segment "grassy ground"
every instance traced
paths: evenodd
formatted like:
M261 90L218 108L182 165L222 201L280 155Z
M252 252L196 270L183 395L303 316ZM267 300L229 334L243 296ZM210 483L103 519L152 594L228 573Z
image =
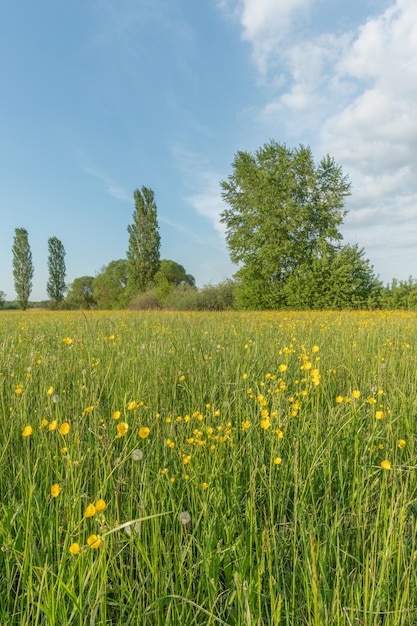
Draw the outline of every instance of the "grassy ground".
M0 315L0 624L228 625L417 625L417 457L416 442L417 394L417 316L404 313L265 313L261 314L91 313L5 312Z

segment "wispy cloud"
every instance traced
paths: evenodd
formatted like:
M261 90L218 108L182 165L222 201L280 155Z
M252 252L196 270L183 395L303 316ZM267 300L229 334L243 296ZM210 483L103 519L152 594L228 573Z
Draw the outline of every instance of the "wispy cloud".
M118 199L124 202L132 203L132 194L128 192L120 186L115 183L110 177L106 175L96 167L88 166L83 166L82 168L85 173L94 178L98 180L103 184L105 192Z

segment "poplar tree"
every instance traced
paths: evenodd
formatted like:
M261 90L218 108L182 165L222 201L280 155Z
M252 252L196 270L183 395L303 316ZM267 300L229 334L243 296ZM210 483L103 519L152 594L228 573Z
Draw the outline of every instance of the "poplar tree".
M135 209L133 215L133 223L127 227L129 235L129 244L127 252L128 294L132 296L142 292L153 283L154 277L160 266L160 238L157 217L157 208L153 190L143 186L141 190L135 189L134 194Z
M48 252L49 250L48 261L49 279L47 283L47 294L54 303L58 303L63 301L66 287L65 280L66 275L65 254L65 250L61 241L56 237L50 237L48 240Z
M26 310L32 288L32 283L34 271L33 267L31 250L29 243L27 230L23 228L15 228L14 242L12 250L13 254L13 273L18 305L21 310Z

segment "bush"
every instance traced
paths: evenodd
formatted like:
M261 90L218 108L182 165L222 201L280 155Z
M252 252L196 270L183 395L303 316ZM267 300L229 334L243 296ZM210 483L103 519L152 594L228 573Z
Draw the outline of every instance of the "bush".
M140 293L130 302L128 309L139 310L157 310L162 309L162 304L155 291L151 290Z

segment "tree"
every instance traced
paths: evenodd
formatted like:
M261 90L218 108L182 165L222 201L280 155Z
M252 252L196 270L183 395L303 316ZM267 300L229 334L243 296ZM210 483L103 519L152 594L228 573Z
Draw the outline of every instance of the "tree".
M160 238L157 217L157 208L152 190L143 186L140 192L137 188L134 192L135 210L133 214L133 224L128 226L129 240L129 245L127 253L128 269L128 294L133 296L149 287L152 283L160 263Z
M112 261L94 278L93 285L93 296L99 308L104 309L114 309L123 308L127 303L126 290L128 277L127 270L127 262L124 258L119 260Z
M66 288L65 279L66 275L65 254L65 250L61 241L56 237L50 237L48 240L48 252L49 250L48 261L49 279L47 283L47 294L54 303L58 303L63 300Z
M3 291L0 291L0 309L3 309L4 307L6 295Z
M32 281L34 272L32 260L32 256L26 229L22 228L16 228L13 247L13 270L15 289L17 296L18 307L23 310L27 308L30 295L32 288Z
M324 244L332 245L341 239L339 228L345 214L344 201L350 193L350 184L340 168L330 156L323 157L317 166L314 162L310 148L302 146L293 150L272 141L262 147L253 155L247 152L237 152L233 164L233 172L226 181L221 181L222 197L229 206L221 213L221 222L226 225L226 238L232 262L242 265L236 275L240 279L237 291L238 302L249 308L274 308L284 304L283 288L291 273L303 263L310 264Z
M75 279L70 286L66 299L68 306L81 309L90 309L96 304L93 295L93 287L94 277L90 276L84 276Z

